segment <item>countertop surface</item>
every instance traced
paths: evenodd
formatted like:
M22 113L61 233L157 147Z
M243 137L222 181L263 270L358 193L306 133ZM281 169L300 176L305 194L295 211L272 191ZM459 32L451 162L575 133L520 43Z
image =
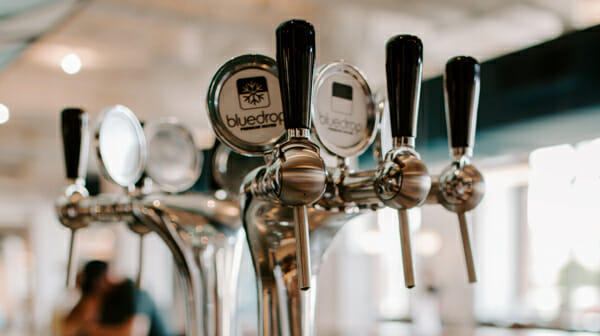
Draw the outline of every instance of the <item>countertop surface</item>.
M575 336L585 336L598 335L598 333L584 332L571 332L555 330L537 329L515 329L491 327L478 327L474 328L454 327L444 327L441 332L422 332L414 328L410 324L394 322L381 323L369 330L355 330L328 332L317 332L318 336L560 336L564 335Z

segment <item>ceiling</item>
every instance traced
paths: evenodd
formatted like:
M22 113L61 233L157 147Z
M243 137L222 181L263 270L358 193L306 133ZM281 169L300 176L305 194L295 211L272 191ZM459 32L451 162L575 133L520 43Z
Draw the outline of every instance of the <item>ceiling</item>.
M259 53L274 57L274 30L281 21L294 17L305 18L315 25L317 36L317 65L342 58L358 66L366 75L374 90L382 90L384 83L384 44L394 34L409 33L420 36L424 43L424 77L440 75L446 59L461 54L472 55L482 61L550 39L569 31L600 23L600 1L593 0L280 0L0 0L0 59L0 65L5 64L0 73L0 102L11 109L11 120L0 128L0 157L19 162L45 159L52 163L52 175L62 170L60 143L58 135L58 114L63 107L73 105L84 107L94 116L105 106L119 103L129 106L140 118L146 120L162 116L176 116L193 128L202 147L213 142L205 111L205 95L211 77L219 66L232 57L246 53ZM61 60L69 53L76 53L82 59L82 70L74 75L65 74L60 67Z

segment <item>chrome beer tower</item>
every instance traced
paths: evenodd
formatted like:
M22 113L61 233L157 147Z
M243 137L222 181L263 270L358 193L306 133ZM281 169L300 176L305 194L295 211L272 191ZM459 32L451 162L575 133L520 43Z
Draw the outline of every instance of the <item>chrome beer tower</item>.
M352 172L346 164L346 158L358 154L371 144L374 134L364 127L363 139L343 149L343 141L336 143L349 129L362 130L347 120L337 120L324 127L316 127L316 121L327 123L334 117L320 114L319 102L319 92L311 94L315 46L315 33L311 24L300 20L283 22L277 29L277 67L280 92L268 91L272 99L280 93L287 137L282 144L277 136L263 138L258 141L253 129L264 127L251 115L241 120L241 110L225 111L226 97L227 80L222 81L225 66L215 75L208 97L210 119L219 139L241 152L248 148L261 149L267 163L250 173L243 184L241 202L242 218L256 273L259 308L259 335L278 336L308 336L314 334L316 280L321 263L334 236L348 220L365 212L385 207L398 209L405 283L410 288L415 285L407 210L427 203L439 203L458 214L470 281L476 281L464 212L474 209L483 196L484 186L482 175L469 163L472 152L479 87L479 64L471 57L459 57L448 61L444 78L449 139L452 151L452 164L438 177L431 178L415 147L416 131L422 68L422 43L416 36L400 35L389 40L386 47L386 69L393 147L374 170ZM362 125L378 122L371 94L366 81L362 87L369 99L353 99L353 94L361 84L344 84L336 81L317 88L331 91L336 101L328 105L349 115L359 110L350 110L347 101L365 105ZM309 138L311 123L310 107L312 102L313 123L312 128L322 147L338 157L338 167L326 169L318 147ZM365 80L351 65L332 66L360 82ZM249 71L247 77L237 76L233 70L228 76L245 83L258 73ZM227 63L238 64L241 59L249 57L267 59L263 56L242 56ZM249 91L238 90L240 102L247 99ZM260 69L263 65L250 62L248 68ZM261 152L245 150L246 154L257 155ZM242 124L248 132L233 128ZM314 83L320 83L320 73Z
M243 243L239 208L236 202L218 199L209 193L190 193L174 195L162 193L143 193L132 187L128 195L102 194L91 198L84 185L88 143L88 115L80 109L65 109L62 113L62 128L68 184L63 195L57 200L56 209L60 222L72 230L67 277L68 286L74 285L76 259L74 255L75 232L93 223L125 222L135 233L142 234L152 230L166 243L174 258L176 266L183 281L186 303L186 335L234 335L236 331L235 297ZM129 162L114 162L114 150L127 151L126 160L138 153L138 157L146 158L145 138L139 123L132 112L120 105L103 111L96 136L96 147L103 165L103 170L115 182L123 186L130 186L140 178L144 169L150 174L149 163ZM128 132L142 145L129 148L115 147L109 141L124 141L122 135L112 133L112 129ZM176 123L161 123L163 136L169 128L177 134L187 134L187 140L193 139L185 129ZM172 186L163 188L172 191L182 191ZM131 169L118 174L114 169ZM111 119L118 127L108 121L111 113ZM191 146L198 156L196 146ZM108 132L105 137L101 132ZM120 153L117 157L124 158Z

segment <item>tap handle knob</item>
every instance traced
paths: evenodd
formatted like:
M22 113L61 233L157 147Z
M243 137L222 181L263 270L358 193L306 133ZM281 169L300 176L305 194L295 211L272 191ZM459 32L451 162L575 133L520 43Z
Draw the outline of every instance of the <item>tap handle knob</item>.
M66 174L67 179L74 181L78 179L85 179L87 166L87 153L89 141L88 122L88 114L81 109L77 108L67 108L62 111L61 122Z
M468 56L459 56L449 60L446 65L444 77L444 87L447 125L450 147L455 148L463 147L470 148L474 147L474 142L480 86L480 66L477 60Z
M310 129L310 105L312 90L313 71L315 60L315 33L313 25L303 20L290 20L280 24L276 31L276 55L284 117L285 129Z
M386 73L392 135L394 138L407 137L416 137L419 102L422 72L423 46L421 41L418 37L410 35L399 35L388 40L386 47Z

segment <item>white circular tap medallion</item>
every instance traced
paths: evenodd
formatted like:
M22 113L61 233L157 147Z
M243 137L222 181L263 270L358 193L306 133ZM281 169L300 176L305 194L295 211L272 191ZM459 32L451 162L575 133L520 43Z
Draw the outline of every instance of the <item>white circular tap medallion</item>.
M130 109L122 105L116 105L104 109L101 113L97 121L95 136L97 153L100 161L102 170L104 174L120 186L127 187L136 183L142 175L146 163L147 153L146 140L141 125L136 117Z
M320 69L315 78L313 90L312 113L312 126L319 141L330 153L342 157L348 157L361 154L372 143L379 120L379 116L375 109L374 100L367 82L357 69L347 63L335 62L327 65Z

